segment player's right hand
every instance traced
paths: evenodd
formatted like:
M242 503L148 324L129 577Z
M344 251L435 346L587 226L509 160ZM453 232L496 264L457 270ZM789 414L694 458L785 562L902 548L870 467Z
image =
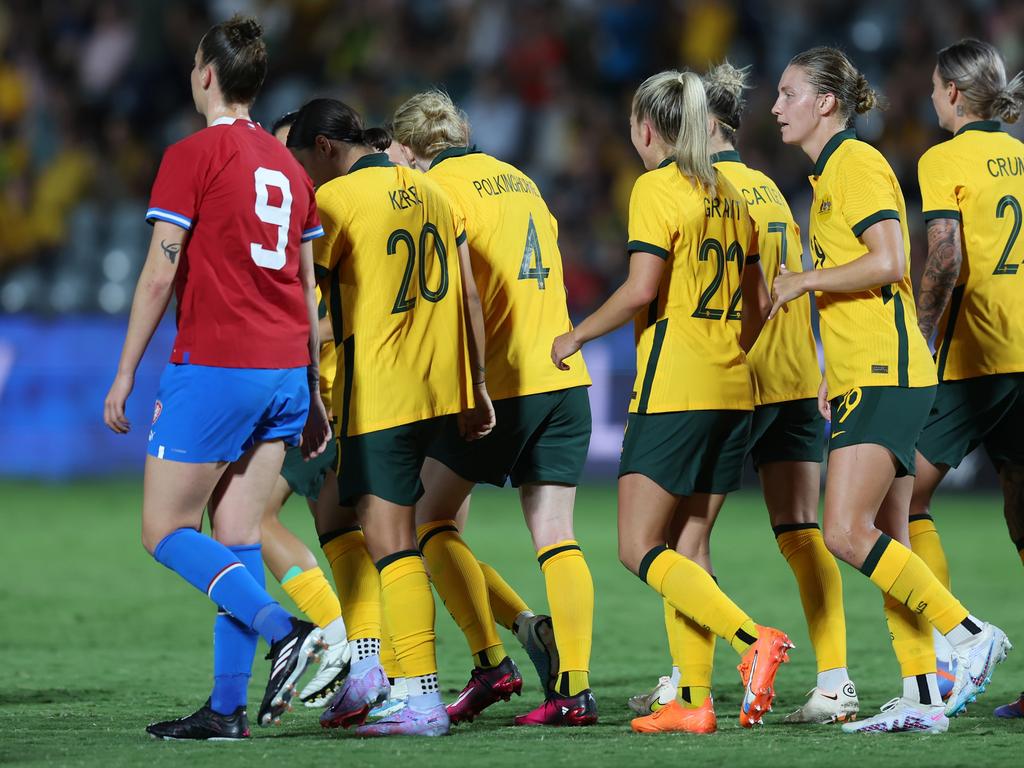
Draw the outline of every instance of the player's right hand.
M460 413L457 418L459 433L465 440L470 441L484 437L491 432L496 422L494 409L485 384L474 384L474 407Z
M831 408L828 396L827 380L823 377L820 384L817 396L817 403L819 412L826 421L831 421Z
M130 431L131 425L125 415L126 402L133 389L135 376L126 374L118 374L113 383L106 397L104 405L104 422L114 433L125 434Z
M330 424L325 407L317 392L312 392L311 401L306 423L303 430L301 441L301 449L304 459L308 461L322 454L326 449L332 437Z

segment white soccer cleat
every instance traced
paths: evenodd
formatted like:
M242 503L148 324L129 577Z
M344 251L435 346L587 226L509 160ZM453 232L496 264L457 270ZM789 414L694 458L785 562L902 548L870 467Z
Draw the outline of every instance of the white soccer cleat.
M943 705L926 705L903 697L890 700L881 709L879 714L866 719L842 724L841 729L846 733L943 733L948 729L949 721L945 714Z
M855 720L859 710L859 701L855 687L852 681L847 680L841 687L839 691L831 692L816 688L809 691L807 701L799 708L785 717L783 722L791 724L828 724Z
M631 710L641 716L647 716L667 705L676 698L677 689L670 676L662 676L653 690L648 693L635 695L629 698L628 705Z
M367 721L376 720L389 717L397 713L406 706L409 696L408 684L406 678L395 678L394 683L391 685L389 697L372 709L371 709L367 716Z
M945 709L947 716L956 716L965 709L967 704L976 700L977 696L984 692L991 679L992 673L997 663L1003 661L1012 646L1004 632L994 625L986 623L979 634L973 636L968 640L952 647L957 664L954 683Z
M313 708L323 708L330 699L332 694L340 687L348 673L351 661L351 646L347 640L342 640L329 646L322 654L320 667L314 676L301 692L300 697L306 707Z

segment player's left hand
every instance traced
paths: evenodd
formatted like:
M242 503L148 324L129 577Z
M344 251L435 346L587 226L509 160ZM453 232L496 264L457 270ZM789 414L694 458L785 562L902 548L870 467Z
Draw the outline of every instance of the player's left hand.
M467 441L475 440L485 436L491 432L496 422L495 412L485 384L474 384L474 407L460 413L457 420L460 435Z
M571 331L555 338L552 345L551 352L551 358L554 365L561 370L570 370L570 366L565 363L564 360L579 351L581 346L577 341L573 332Z
M120 434L127 434L131 428L131 424L127 419L125 413L126 402L133 389L134 383L134 375L124 374L118 374L107 394L104 405L104 422L114 432Z
M326 449L332 437L330 423L324 405L317 392L312 392L309 413L302 434L301 447L304 460L308 461L322 454Z
M803 286L802 277L803 273L790 272L783 263L772 285L772 293L773 305L767 319L773 319L780 309L789 310L785 308L786 304L804 294L806 290Z

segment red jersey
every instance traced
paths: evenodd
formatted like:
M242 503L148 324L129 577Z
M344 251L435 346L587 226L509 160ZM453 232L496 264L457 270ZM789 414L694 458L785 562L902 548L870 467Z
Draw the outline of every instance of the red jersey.
M188 230L175 280L178 330L170 362L236 368L290 368L308 365L309 322L304 292L299 279L300 243L323 235L312 185L304 170L275 138L252 122L242 119L221 118L206 128L166 149L152 192L146 221L164 220Z

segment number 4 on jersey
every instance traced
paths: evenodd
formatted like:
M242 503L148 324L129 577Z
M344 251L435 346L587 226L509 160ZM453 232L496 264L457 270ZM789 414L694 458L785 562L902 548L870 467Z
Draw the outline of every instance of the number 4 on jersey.
M539 290L545 290L545 279L549 274L551 268L544 267L537 231L531 214L529 219L528 230L518 280L536 280ZM535 258L535 266L531 265Z

